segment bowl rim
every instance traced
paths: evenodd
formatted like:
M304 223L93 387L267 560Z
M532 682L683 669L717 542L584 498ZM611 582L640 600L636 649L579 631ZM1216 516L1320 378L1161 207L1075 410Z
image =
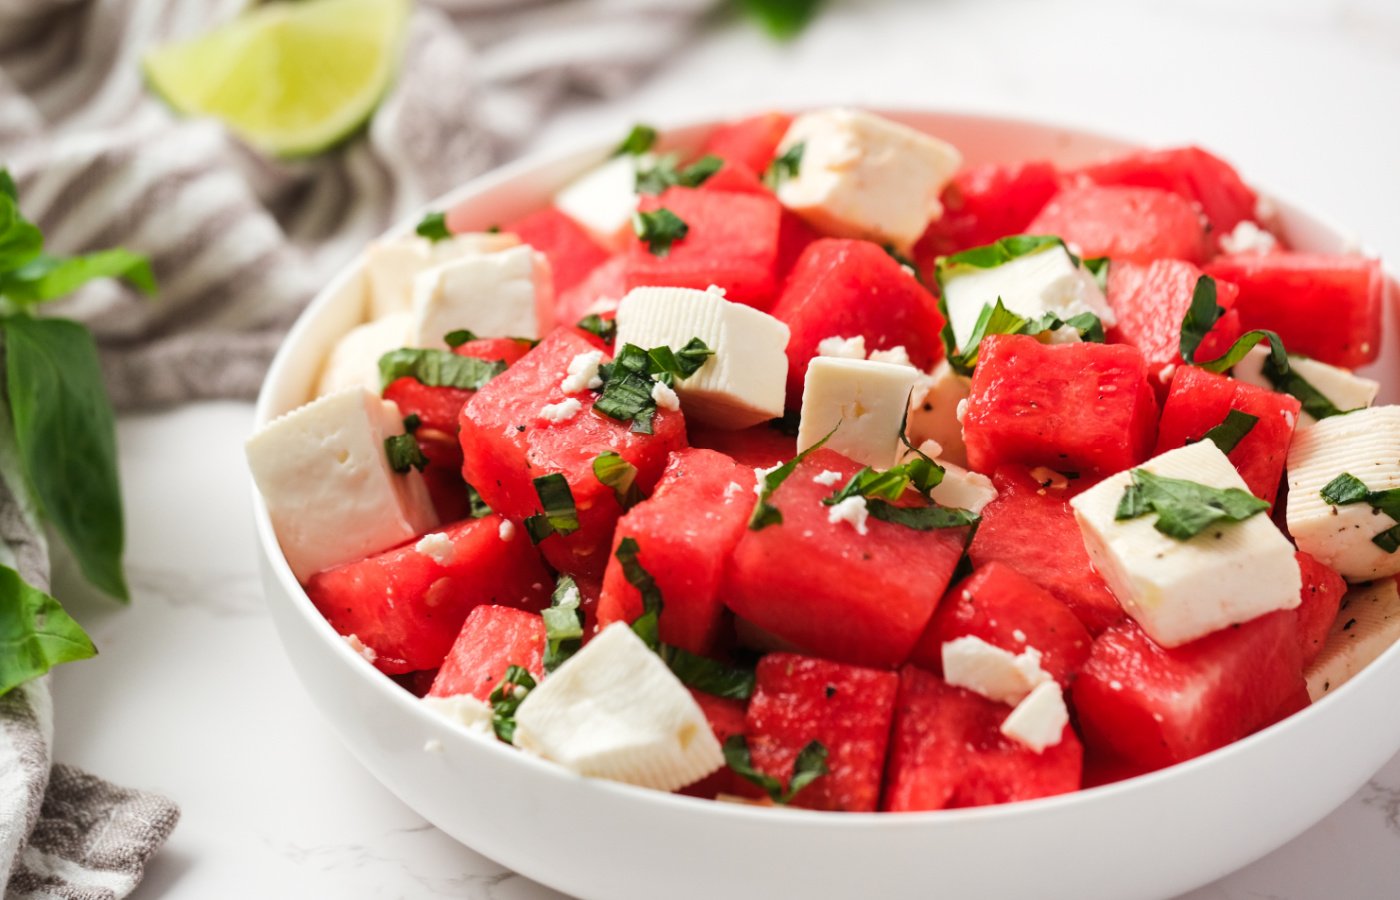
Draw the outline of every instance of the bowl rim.
M779 820L800 825L853 828L923 828L1060 814L1066 808L1108 803L1126 794L1148 793L1166 780L1187 778L1204 769L1215 768L1261 744L1283 741L1333 708L1329 700L1361 690L1352 686L1379 678L1378 670L1400 665L1400 641L1393 645L1346 682L1306 708L1245 737L1194 758L1122 780L1053 796L978 807L909 812L849 812L836 816L805 808L721 802L586 776L460 725L433 711L358 654L316 609L282 554L265 504L255 484L250 486L259 551L294 608L342 659L349 660L373 691L410 712L427 728L472 737L482 749L562 783L587 782L587 789L696 814L745 819ZM575 160L602 159L617 138L605 138L598 129L556 148L537 151L484 172L422 205L373 240L384 240L409 233L426 211L446 210L518 178ZM253 426L258 429L284 413L272 409L274 389L291 362L291 350L313 326L314 312L334 304L347 285L360 275L363 249L328 280L302 310L280 344L257 396ZM951 107L875 106L844 104L898 120L910 117L954 118L993 127L1024 127L1059 132L1128 150L1145 148L1143 144L1107 131L1032 117L995 114ZM1355 244L1359 253L1375 257L1375 251L1325 213L1317 213L1276 192L1251 184L1262 198L1299 215L1337 237ZM730 114L686 117L652 116L664 147L669 132L708 128L773 109L743 107ZM783 107L792 114L823 107L814 104ZM1383 278L1394 284L1396 274L1382 263Z

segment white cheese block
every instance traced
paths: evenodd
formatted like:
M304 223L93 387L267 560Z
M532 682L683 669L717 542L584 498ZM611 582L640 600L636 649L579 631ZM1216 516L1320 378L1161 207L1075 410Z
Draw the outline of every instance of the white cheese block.
M405 432L397 405L364 388L353 388L317 399L270 422L247 441L246 450L252 475L261 493L288 564L300 582L327 568L361 559L404 542L433 528L438 521L421 474L413 469L401 474L390 468L385 450L386 438Z
M1059 685L1054 680L1041 682L1025 698L1020 701L999 727L1004 736L1025 746L1037 753L1043 753L1047 748L1060 744L1065 728L1069 722L1069 714Z
M945 679L949 684L969 690L993 701L1014 705L1020 702L1038 685L1051 680L1051 676L1041 667L1041 653L1034 648L1028 647L1017 655L975 636L967 635L942 644L941 657Z
M1373 404L1379 391L1380 383L1356 375L1349 370L1306 358L1290 356L1290 367L1340 410L1346 411L1368 407ZM1266 346L1257 346L1234 367L1231 374L1235 379L1271 390L1277 390L1263 372L1264 363L1270 353ZM1298 428L1312 425L1317 421L1304 410L1299 417Z
M724 765L721 749L704 714L684 685L625 623L614 623L603 630L524 699L516 713L515 744L580 774L668 791L693 783Z
M1115 512L1132 478L1125 470L1070 500L1092 562L1129 615L1161 646L1174 647L1275 610L1296 608L1300 601L1301 577L1292 546L1265 512L1239 522L1219 522L1186 541L1176 540L1155 530L1156 513L1125 521L1115 521ZM1234 467L1212 441L1203 441L1159 455L1139 467L1159 476L1191 481L1211 487L1249 489Z
M526 245L494 253L465 255L422 272L414 282L412 339L417 347L446 349L445 335L454 330L466 329L483 338L508 337L540 339L553 327L553 297L552 276L547 258Z
M1381 406L1327 418L1296 434L1288 455L1287 528L1299 547L1351 581L1363 581L1400 573L1400 553L1388 553L1371 540L1397 522L1363 502L1333 507L1320 496L1321 488L1345 472L1361 480L1372 492L1400 488L1400 406Z
M1030 320L1052 312L1063 320L1084 313L1096 314L1107 328L1117 321L1103 293L1091 272L1076 264L1064 246L1052 245L988 269L961 268L943 284L945 303L958 347L965 351L983 309L1000 299L1008 310ZM1063 328L1050 335L1052 343L1078 340L1074 329Z
M473 695L462 694L446 697L424 696L420 702L435 713L473 732L486 736L494 736L494 729L492 723L493 712L490 706Z
M859 110L829 109L802 114L793 121L778 148L780 155L798 144L804 145L796 174L781 181L777 190L778 199L820 231L837 236L863 238L907 249L922 235L929 222L942 216L941 193L961 165L961 154L949 144L908 127Z
M616 347L631 343L645 349L666 345L677 351L698 336L715 353L696 373L675 385L685 415L716 427L732 429L745 428L783 415L788 361L785 350L790 335L787 326L775 318L750 307L726 300L719 291L663 287L644 287L632 289L618 307Z
M920 373L910 367L870 361L818 356L810 361L806 374L797 443L799 452L813 445L835 429L825 447L860 463L880 469L887 469L897 464L903 450L898 435L910 393Z
M1354 587L1344 598L1338 616L1318 657L1305 672L1309 695L1314 702L1336 689L1372 662L1400 639L1400 597L1395 580L1388 578L1370 584Z
M373 243L366 252L364 266L369 287L370 317L376 319L396 312L407 312L411 309L414 278L426 269L465 255L494 252L520 245L520 239L513 233L461 233L436 242L414 235Z
M937 458L938 463L943 466L945 473L941 482L930 494L931 499L941 506L966 509L978 514L999 495L991 479L982 474L965 469L942 458Z
M379 394L381 386L378 364L380 357L393 350L409 346L412 327L412 315L407 312L397 312L358 326L345 334L336 345L327 359L317 386L316 396L323 396L353 387L364 387Z
M576 179L554 196L555 206L584 228L595 239L606 246L615 249L619 248L630 226L630 219L638 204L638 196L635 189L636 176L639 169L655 165L656 157L651 154L634 155L624 154L610 159Z
M911 395L906 430L908 437L916 446L928 440L936 441L942 449L942 459L961 466L966 466L967 460L962 426L957 414L959 405L969 397L970 381L954 372L946 361L942 361L929 374L920 376Z

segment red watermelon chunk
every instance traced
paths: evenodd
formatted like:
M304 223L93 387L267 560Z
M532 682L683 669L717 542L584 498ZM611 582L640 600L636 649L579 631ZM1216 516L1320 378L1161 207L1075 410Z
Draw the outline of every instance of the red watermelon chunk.
M658 410L651 435L630 432L630 423L616 421L593 411L594 391L574 395L584 404L581 412L562 422L552 423L541 416L541 408L566 398L561 387L569 362L577 355L595 349L595 344L573 330L561 329L552 333L515 365L483 387L462 411L460 438L464 452L463 475L494 511L518 521L542 511L533 479L557 472L569 483L581 526L571 534L546 537L540 547L551 564L564 572L600 577L607 565L613 530L622 511L612 488L602 484L593 473L593 461L606 451L616 452L637 469L636 483L645 494L656 484L670 452L685 446L685 424L679 411Z
M1027 233L1059 235L1084 258L1109 257L1115 260L1145 263L1164 258L1181 259L1198 264L1204 261L1208 247L1202 216L1192 202L1163 190L1139 187L1085 185L1066 188L1052 198L1027 228Z
M912 252L921 271L926 273L930 282L935 258L991 243L1005 236L1024 233L1030 223L1059 188L1057 171L1051 163L1042 160L1010 164L990 163L969 167L960 171L942 194L943 216L932 222Z
M608 251L592 239L584 229L562 211L550 205L506 226L503 230L513 233L548 259L553 276L554 292L556 297L578 284L609 257Z
M532 349L534 342L528 339L507 337L499 338L475 338L459 345L452 351L457 355L491 361L502 361L508 366L516 362Z
M770 193L756 172L742 163L726 160L723 165L698 186L700 190L736 193L744 193L768 195Z
M777 148L792 121L792 116L779 112L769 112L718 126L710 134L700 151L701 155L712 154L731 162L738 163L757 173L763 172L775 156Z
M674 243L665 256L656 255L634 233L629 236L625 274L626 288L659 285L705 290L710 284L725 289L727 299L765 310L772 306L778 292L782 207L773 196L673 187L661 195L643 197L639 206L644 212L666 207L689 227L684 238Z
M746 724L746 706L743 701L718 697L701 691L691 690L691 695L704 714L717 741L722 745L732 736L745 734ZM749 790L746 782L731 769L726 766L680 791L684 795L712 799L721 794L748 794Z
M474 391L444 386L427 386L412 377L404 376L390 383L383 393L384 398L395 402L405 418L414 415L418 416L421 427L451 436L456 434L461 409L474 395Z
M944 643L966 636L974 636L1014 654L1020 653L1030 646L1041 652L1041 666L1063 686L1067 686L1074 675L1088 658L1093 638L1069 608L1045 590L1007 565L993 561L950 589L908 661L938 674L942 673L941 647Z
M1253 494L1272 503L1277 495L1293 434L1301 409L1301 403L1292 396L1245 383L1192 366L1181 366L1175 373L1162 413L1155 455L1201 440L1209 430L1223 423L1229 412L1235 410L1258 417L1258 421L1228 455Z
M501 605L536 611L547 602L553 582L536 551L522 533L504 541L501 535L502 518L494 515L446 526L441 532L449 543L447 549L421 553L413 543L319 573L307 582L307 592L314 605L341 635L354 635L376 655L374 665L389 675L439 667L458 636L469 613L481 605Z
M808 246L797 261L772 315L789 325L787 406L800 409L807 366L822 340L833 336L848 337L863 336L868 351L905 347L912 362L922 370L929 370L943 355L938 333L944 323L933 296L879 245L861 240L821 239Z
M561 327L572 327L589 314L599 314L611 319L621 298L627 293L626 272L628 256L624 253L619 253L592 270L590 274L573 287L558 296L556 303L556 323Z
M1217 235L1228 234L1241 220L1254 219L1258 198L1254 191L1246 185L1232 166L1199 147L1190 146L1160 150L1139 151L1070 172L1070 181L1079 180L1102 185L1116 185L1152 188L1168 191L1198 205Z
M739 465L723 454L709 450L687 449L673 453L653 495L627 512L619 519L613 545L614 552L622 539L630 537L638 543L638 561L655 580L664 602L659 624L661 641L701 655L714 654L725 611L719 594L724 566L743 532L754 504L754 468ZM615 554L608 562L597 616L600 629L616 621L633 622L643 611L642 597L628 580Z
M1112 262L1109 267L1107 298L1115 314L1117 324L1107 333L1110 341L1134 346L1142 351L1153 386L1163 391L1170 380L1171 367L1181 365L1180 346L1181 323L1190 307L1196 284L1203 273L1196 266L1181 260L1158 260L1145 265L1128 262ZM1243 331L1238 315L1233 309L1239 290L1229 282L1217 281L1217 304L1227 310L1203 340L1196 354L1197 360L1211 360L1223 355Z
M1146 459L1153 444L1158 410L1141 351L1129 346L1085 343L1046 345L1026 335L992 335L982 342L962 425L970 468L986 474L1007 463L1049 467L1057 471L1104 475L1124 470Z
M429 690L429 696L446 697L467 694L485 702L504 677L507 669L514 665L527 669L538 680L543 679L543 658L546 636L542 617L536 612L501 606L488 605L473 608Z
M740 464L752 468L769 468L793 458L797 454L795 437L769 424L763 424L744 429L724 429L709 427L692 421L687 423L689 440L692 446L718 451L730 457Z
M1338 615L1348 585L1340 575L1308 554L1298 550L1296 554L1302 578L1301 603L1295 611L1298 638L1303 668L1310 666L1323 649L1328 635Z
M981 806L1039 798L1076 791L1080 786L1083 750L1071 727L1066 725L1061 742L1039 754L1000 734L1000 727L1012 708L945 683L941 678L909 665L900 672L894 726L890 741L888 772L882 810L906 812Z
M1158 646L1133 622L1127 620L1110 628L1096 640L1089 661L1081 671L1072 689L1072 699L1086 743L1143 765L1158 766L1183 761L1228 744L1273 721L1276 713L1296 694L1303 680L1294 612L1288 610L1271 613L1171 650Z
M1078 524L1067 501L1082 489L1083 481L1061 488L1037 481L1023 466L1000 467L992 476L999 496L982 511L982 519L968 552L975 566L981 568L1000 561L1040 586L1065 605L1094 636L1125 616L1119 603L1089 561Z
M758 663L756 689L748 707L745 730L754 768L787 783L799 752L811 741L818 740L828 749L828 773L818 777L796 796L793 806L832 811L871 812L877 809L898 679L895 674L795 654L773 653Z
M821 450L803 461L770 500L782 512L783 522L757 530L745 530L730 559L721 596L732 611L760 629L815 654L846 663L892 667L904 661L923 632L951 578L967 538L966 528L922 531L870 518L863 536L849 522L831 522L822 501L862 467L833 452ZM816 483L814 477L826 470L840 472L836 488Z
M1362 257L1293 253L1224 257L1205 267L1212 276L1236 284L1239 289L1238 311L1245 329L1261 328L1276 331L1290 352L1308 356L1336 366L1355 368L1376 360L1380 350L1381 312L1386 281L1379 260Z

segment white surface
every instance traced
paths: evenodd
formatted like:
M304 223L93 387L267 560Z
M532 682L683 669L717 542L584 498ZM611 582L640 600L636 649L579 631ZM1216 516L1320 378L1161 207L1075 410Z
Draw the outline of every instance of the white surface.
M59 569L56 591L69 599L102 648L99 660L60 669L56 684L58 756L124 783L165 791L181 803L185 815L136 898L229 896L375 898L450 896L526 900L557 896L514 876L459 845L389 796L349 755L299 687L269 625L256 575L250 504L240 445L252 424L251 406L208 404L163 415L126 418L120 427L135 601L131 609L71 599L82 592L68 566ZM1386 114L1400 79L1400 14L1384 1L1283 4L1261 2L1144 4L1102 2L989 4L961 2L837 5L794 47L774 49L751 31L726 28L676 62L649 87L606 110L583 105L549 124L539 145L587 132L620 135L635 117L782 103L866 102L948 104L1098 125L1158 142L1197 140L1232 159L1253 179L1285 187L1296 199L1345 221L1391 258L1400 254L1399 190L1391 164L1400 152L1400 121ZM1270 857L1192 895L1192 900L1389 896L1400 881L1400 764L1398 757L1336 813ZM1083 52L1086 22L1092 22L1092 54ZM1251 84L1247 95L1225 86Z

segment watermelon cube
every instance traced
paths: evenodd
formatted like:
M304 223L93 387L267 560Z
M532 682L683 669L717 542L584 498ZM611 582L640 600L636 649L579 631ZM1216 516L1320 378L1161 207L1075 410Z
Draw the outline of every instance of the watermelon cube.
M1201 440L1209 430L1223 423L1232 409L1257 417L1258 421L1227 455L1255 495L1272 503L1277 495L1293 434L1302 405L1293 397L1190 366L1182 366L1175 372L1162 412L1155 455Z
M661 641L701 655L713 655L726 612L719 595L724 566L746 527L754 503L754 470L712 450L686 449L672 454L652 496L625 513L618 522L613 545L615 551L622 539L633 538L638 546L637 561L655 580L664 602L659 624ZM629 582L615 553L608 563L598 610L600 629L615 621L632 622L644 612L641 594Z
M950 589L908 661L938 674L942 674L941 650L944 643L966 636L974 636L1017 655L1031 646L1041 652L1041 667L1063 686L1067 686L1074 675L1088 658L1093 638L1068 607L1045 590L1004 563L993 561Z
M720 125L712 131L701 148L701 155L712 154L731 162L740 164L757 173L762 173L768 166L776 154L777 148L792 121L792 117L786 113L771 112Z
M615 452L637 469L635 484L646 494L656 484L670 452L685 446L685 425L680 411L658 409L653 421L653 434L632 433L629 423L616 421L592 410L595 392L578 394L584 408L564 421L554 422L540 415L542 408L565 399L561 384L573 357L595 349L595 344L576 332L563 328L552 333L508 370L485 385L462 411L460 437L464 454L463 475L494 511L517 521L542 511L534 479L561 473L568 484L578 514L579 528L571 533L547 536L540 545L548 561L563 572L600 577L608 564L613 529L622 510L613 489L601 483L593 472L593 461L605 452Z
M1190 307L1196 284L1203 273L1196 266L1181 260L1158 260L1145 265L1128 262L1110 263L1106 294L1117 321L1108 333L1109 341L1134 346L1142 352L1154 387L1164 393L1173 367L1181 364L1180 335L1182 321ZM1217 304L1227 310L1203 340L1196 354L1198 360L1212 360L1224 354L1243 331L1237 314L1233 309L1239 290L1229 282L1217 281Z
M1333 570L1306 553L1299 550L1296 554L1302 579L1301 604L1293 611L1297 621L1297 632L1303 668L1309 666L1323 650L1327 638L1338 615L1347 586L1343 578Z
M693 421L687 421L690 446L718 451L730 457L740 464L752 468L769 468L793 458L797 454L795 437L769 424L763 424L744 429L724 429L709 427Z
M1090 185L1065 188L1049 201L1027 228L1028 233L1057 235L1073 246L1084 258L1109 257L1115 260L1145 263L1164 258L1181 259L1198 264L1204 261L1209 248L1202 216L1193 202L1173 193L1153 188L1118 186Z
M495 605L486 605L473 608L429 689L428 696L445 697L467 694L486 702L511 665L527 669L538 680L543 679L543 659L546 637L543 619L537 612Z
M307 583L308 597L339 634L356 637L375 655L374 664L384 673L397 674L439 667L458 636L470 611L485 604L537 611L547 602L553 581L536 550L521 533L504 540L501 517L494 515L452 524L421 540L314 575Z
M769 195L769 190L762 182L758 174L744 164L726 160L723 165L699 185L699 190Z
M1051 163L1042 160L1008 164L990 163L963 168L944 190L942 197L943 215L932 223L914 248L914 258L930 283L936 257L991 243L1005 236L1024 233L1030 223L1059 188L1058 173Z
M1150 767L1183 761L1231 743L1270 723L1303 683L1295 612L1283 609L1170 650L1157 646L1134 621L1120 622L1099 636L1072 689L1072 699L1086 744Z
M1162 150L1140 151L1081 168L1069 174L1069 180L1105 185L1131 186L1164 190L1198 204L1216 235L1228 234L1241 220L1254 219L1258 198L1229 164L1199 147L1189 146Z
M782 211L781 205L771 195L727 192L673 187L661 195L643 197L639 207L643 212L666 208L688 225L688 232L662 256L656 254L634 234L629 235L625 279L627 289L643 286L671 286L704 290L712 284L725 290L727 299L767 311L777 297Z
M830 659L862 665L893 667L903 662L926 627L953 574L967 538L967 528L922 531L870 517L863 535L852 523L832 518L822 501L862 467L831 451L820 450L803 461L769 500L782 512L782 522L757 530L745 529L730 559L721 596L734 613L760 629L805 650ZM826 470L839 473L834 487L813 480Z
M1130 346L1083 343L1046 345L1026 335L994 335L983 340L962 423L970 468L986 474L1007 463L1049 467L1059 472L1106 475L1126 469L1147 459L1155 438L1157 408L1142 352Z
M618 253L592 270L585 278L557 297L555 311L557 324L562 327L572 327L589 314L599 314L611 319L621 298L627 293L626 272L628 256L624 253Z
M1091 565L1078 524L1067 501L1086 486L1083 481L1067 482L1039 480L1022 466L1000 467L992 477L999 497L982 510L982 519L968 552L978 569L999 561L1020 573L1062 602L1092 634L1097 635L1126 615L1115 597Z
M722 745L732 736L745 734L746 724L746 705L744 701L717 697L701 691L691 690L691 694L704 714L717 741ZM712 799L721 794L740 795L750 793L747 784L727 765L698 782L682 789L679 793L690 796Z
M608 251L592 239L580 225L556 207L550 205L506 226L503 230L517 235L522 241L541 253L548 259L553 276L554 296L559 296L579 283L610 257Z
M1219 258L1206 267L1208 274L1239 286L1237 307L1244 329L1262 328L1277 331L1289 351L1341 367L1357 368L1378 358L1385 279L1379 260L1356 256L1293 253L1255 254Z
M789 408L800 408L807 366L822 340L831 337L863 337L868 351L904 346L915 367L927 371L943 356L938 334L944 322L934 297L879 245L860 240L824 239L811 243L797 260L772 314L790 326L786 402Z
M1012 708L945 683L941 678L910 665L901 670L882 810L904 812L983 806L1038 798L1071 792L1080 787L1083 747L1068 724L1059 743L1039 754L1000 734L1000 727Z
M797 795L792 805L813 809L869 813L877 809L898 679L896 674L792 654L772 653L758 661L756 687L747 711L745 730L754 768L787 783L798 754L813 739L826 746L829 773L818 777Z

